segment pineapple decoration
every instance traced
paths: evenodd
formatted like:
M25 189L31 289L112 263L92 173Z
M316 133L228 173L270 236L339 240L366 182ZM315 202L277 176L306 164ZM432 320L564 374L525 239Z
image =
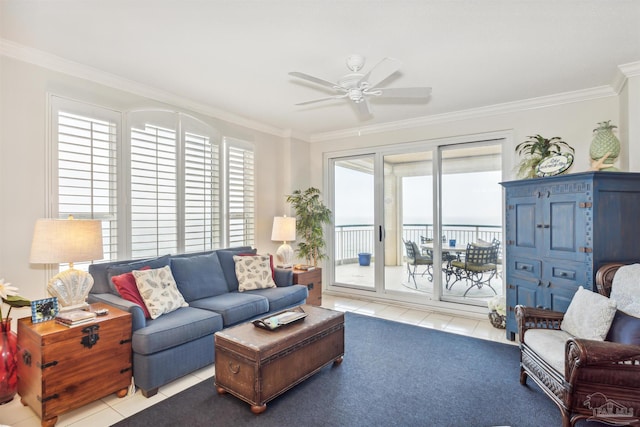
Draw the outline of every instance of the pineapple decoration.
M618 126L610 124L610 120L597 123L598 127L593 131L595 134L590 147L590 156L592 160L592 170L619 171L613 165L620 153L620 142L614 134L612 130Z

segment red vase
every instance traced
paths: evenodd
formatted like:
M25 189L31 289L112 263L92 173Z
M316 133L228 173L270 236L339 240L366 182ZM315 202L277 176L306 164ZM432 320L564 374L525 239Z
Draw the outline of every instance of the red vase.
M11 320L9 319L6 321L0 321L0 404L8 403L13 399L17 391L17 336L11 330Z

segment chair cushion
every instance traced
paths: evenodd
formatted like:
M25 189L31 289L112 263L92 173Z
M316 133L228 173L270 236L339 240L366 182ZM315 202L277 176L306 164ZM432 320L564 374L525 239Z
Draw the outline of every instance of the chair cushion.
M269 302L265 297L249 292L240 293L236 291L223 294L213 297L205 298L193 301L189 306L209 310L218 313L222 316L225 327L241 322L243 322L269 311Z
M160 315L171 312L179 308L189 306L178 289L169 266L166 266L158 269L142 270L135 270L132 272L136 280L136 284L145 303L152 319L157 319Z
M223 328L222 317L218 314L210 311L187 307L163 315L156 319L148 321L145 327L134 331L132 339L132 348L134 353L146 355L153 354L166 349L172 348L208 335L212 335Z
M524 339L525 343L537 354L557 371L561 373L565 372L565 347L566 341L572 337L572 335L562 330L544 329L530 329L525 332Z
M150 319L151 316L137 287L135 278L131 272L129 272L117 276L113 276L111 279L121 297L126 300L135 303L141 307L146 319ZM139 270L147 270L151 268L148 265Z
M616 313L606 339L608 341L625 344L638 345L640 346L640 318L635 317L618 310Z
M238 282L238 291L243 292L249 290L272 288L276 287L273 277L273 273L270 264L270 257L261 255L249 256L234 255L235 269Z
M616 301L618 309L634 317L640 317L640 264L634 264L630 265L625 265L619 268L616 272L613 279L610 297L612 300Z
M228 292L228 287L217 254L213 251L212 253L187 257L177 257L171 259L171 271L178 287L185 300L189 302L197 299L214 296Z
M585 290L581 285L573 297L561 324L561 329L576 337L586 339L603 341L607 335L616 312L616 302L600 294L587 290Z

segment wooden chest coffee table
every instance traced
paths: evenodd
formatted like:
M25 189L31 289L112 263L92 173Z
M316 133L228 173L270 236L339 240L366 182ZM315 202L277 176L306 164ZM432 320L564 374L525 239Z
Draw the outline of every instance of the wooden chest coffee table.
M271 331L259 328L250 323L243 324L220 331L215 334L215 384L218 393L223 394L227 392L251 404L251 411L258 414L266 410L266 403L308 378L330 363L341 364L344 353L344 313L304 304L303 309L307 314L306 318L296 323Z

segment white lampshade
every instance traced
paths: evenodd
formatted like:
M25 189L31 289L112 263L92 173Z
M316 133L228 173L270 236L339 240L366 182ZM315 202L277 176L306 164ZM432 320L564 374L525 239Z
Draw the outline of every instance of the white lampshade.
M296 239L296 217L274 217L271 240L282 241L283 243L277 250L276 255L277 263L277 267L288 268L292 267L293 254L293 250L290 245L287 244L287 241L292 241Z
M283 216L284 217L274 217L271 240L276 241L283 241L281 242L294 241L296 238L296 218Z
M103 259L102 224L100 220L74 220L71 216L68 220L54 219L38 219L34 229L30 258L30 262L36 264L53 264L68 263L71 268L59 273L50 280L47 286L48 293L57 298L61 306L61 310L87 307L86 298L93 285L93 279L89 273L74 268L72 263Z
M38 219L35 225L31 249L30 263L49 264L70 263L103 259L102 225L100 220L52 219Z

